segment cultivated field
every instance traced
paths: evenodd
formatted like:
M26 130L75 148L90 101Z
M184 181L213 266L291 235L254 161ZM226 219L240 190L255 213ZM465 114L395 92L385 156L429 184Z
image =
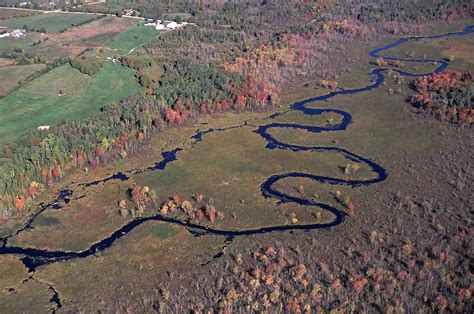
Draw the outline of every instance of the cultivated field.
M96 15L67 13L44 13L46 14L35 15L11 19L0 21L0 26L1 26L13 29L18 28L23 28L26 24L30 30L31 29L39 30L44 29L49 33L56 33L64 31L76 25L86 23L94 20L100 16Z
M61 66L38 78L8 95L14 89L18 87L18 82L36 71L45 68L43 64L21 66L14 64L14 59L2 59L0 71L5 79L0 90L0 95L5 96L0 103L0 122L0 145L16 139L18 135L39 125L48 125L92 115L97 112L103 106L111 101L118 101L141 90L133 70L107 62L98 74L93 77L81 74L78 70L71 68L68 64ZM4 38L0 40L0 53L6 54L21 50L31 55L44 55L49 62L61 57L74 57L84 53L87 49L98 48L92 54L100 59L104 59L113 53L111 48L100 49L108 41L125 32L136 25L136 21L114 17L106 17L75 27L71 27L71 23L79 23L78 17L84 23L84 17L91 19L93 15L73 14L60 14L50 13L28 18L36 18L35 23L44 23L54 27L57 33L41 34L34 32L27 32L26 36L18 39ZM115 44L125 46L130 45L128 35L114 40ZM146 33L144 38L134 39L131 44L141 43L150 39ZM59 28L67 30L58 34ZM65 15L69 24L65 24ZM64 95L60 96L60 90ZM145 29L136 28L141 31ZM13 19L7 22L12 23Z
M9 94L13 90L19 86L19 82L25 79L32 74L37 71L41 70L45 68L45 64L35 64L31 65L16 65L4 66L0 67L0 77L2 77L2 81L0 85L0 96L5 96Z
M62 33L50 35L50 40L54 42L65 42L86 46L103 46L105 42L126 31L137 24L136 20L108 16L77 27L72 28Z
M106 17L75 27L71 27L63 32L55 33L42 34L35 32L27 32L25 36L17 39L13 38L4 38L0 39L0 54L11 53L19 49L33 55L43 55L49 60L53 60L60 57L74 57L82 53L89 48L103 47L105 43L128 29L136 24L136 21L129 19L125 19L114 17ZM48 18L47 23L54 23L54 15L52 20ZM122 43L118 39L117 44ZM51 18L51 14L46 16Z
M39 125L53 125L65 120L77 119L92 115L105 105L113 101L118 101L131 94L138 92L141 88L135 77L135 71L107 61L97 75L91 77L84 74L66 64L55 69L17 90L1 100L0 113L0 143L4 144L17 138L22 133L35 128ZM59 95L60 91L64 92L64 96Z
M0 8L0 20L4 20L8 19L25 17L33 15L41 14L41 12L31 10L21 10L15 9L9 8L11 9Z

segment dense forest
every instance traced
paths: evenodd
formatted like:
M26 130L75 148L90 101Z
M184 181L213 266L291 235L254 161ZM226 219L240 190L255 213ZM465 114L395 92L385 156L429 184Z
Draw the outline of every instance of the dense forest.
M330 1L267 0L227 1L159 1L116 2L136 9L146 16L155 18L180 11L179 19L186 19L199 25L164 33L138 51L120 58L122 65L136 70L141 84L147 88L146 93L130 97L118 103L104 104L101 114L86 120L69 122L58 125L45 132L31 131L16 142L3 146L0 159L0 217L8 218L28 208L41 190L50 187L70 170L81 167L95 167L115 158L124 158L142 149L148 139L167 127L182 124L199 114L236 110L266 110L276 104L286 82L317 76L327 79L334 78L337 74L332 66L333 56L341 43L355 39L367 40L382 32L397 33L407 32L421 21L433 19L453 19L459 16L472 16L474 11L470 1L429 1L432 5L427 5L425 1ZM93 76L101 64L90 59L78 59L70 60L71 65Z

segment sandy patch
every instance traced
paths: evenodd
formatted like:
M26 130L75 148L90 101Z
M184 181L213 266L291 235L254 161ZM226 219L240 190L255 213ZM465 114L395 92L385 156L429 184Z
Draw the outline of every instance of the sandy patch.
M0 58L0 67L4 67L14 65L15 63L16 62L12 59L4 58Z

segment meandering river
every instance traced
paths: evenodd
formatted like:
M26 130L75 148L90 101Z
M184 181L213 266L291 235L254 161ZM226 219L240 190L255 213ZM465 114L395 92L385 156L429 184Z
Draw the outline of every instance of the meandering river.
M216 229L163 216L159 214L152 216L134 219L107 237L94 244L86 250L77 252L61 251L52 251L26 247L9 246L8 242L10 238L31 228L32 224L39 215L48 208L59 209L61 202L68 203L84 196L74 196L74 191L69 189L62 190L50 204L41 204L39 211L28 220L23 226L10 235L1 239L0 255L12 254L21 256L21 260L30 271L34 271L37 267L51 263L90 256L105 250L140 225L148 221L160 221L184 227L196 236L211 234L224 237L228 240L238 237L274 232L280 232L296 230L310 230L334 227L342 223L346 217L344 212L327 204L286 194L277 190L274 185L281 180L288 178L300 178L309 179L323 184L355 186L365 186L378 183L386 179L388 175L385 169L372 160L358 155L343 148L328 146L301 146L283 142L273 137L269 132L272 129L282 128L290 130L303 130L315 134L323 132L344 132L353 120L351 114L345 111L336 109L316 109L307 107L307 105L325 101L339 95L352 95L371 91L380 87L384 81L388 68L376 68L370 74L372 80L370 84L361 88L337 90L324 95L303 100L292 105L289 111L298 111L309 116L315 116L327 113L334 113L341 116L342 120L337 124L326 126L311 126L292 123L280 123L274 122L258 127L254 132L260 135L267 143L266 148L270 150L279 149L291 150L295 152L307 151L314 152L336 152L355 163L364 164L371 169L376 177L365 180L347 180L308 173L296 172L281 173L272 176L262 183L260 188L263 196L274 198L281 202L288 202L313 207L318 207L331 213L335 216L333 222L298 225L284 225L244 230L226 230ZM178 153L184 149L180 147L162 153L162 160L147 168L118 173L103 179L77 185L85 188L114 180L127 181L132 175L150 171L162 171L169 164L176 160ZM438 39L453 36L464 36L474 32L474 24L466 27L461 31L429 36L409 37L397 40L383 47L375 49L369 52L369 56L375 58L382 57L381 53L401 45L426 39ZM392 69L403 76L420 76L442 71L448 67L449 62L442 60L425 60L407 59L383 56L387 60L396 60L412 63L428 64L432 63L438 65L432 73L413 73ZM206 139L204 135L214 132L223 131L227 129L209 129L205 131L198 131L192 138L195 144ZM268 118L273 119L280 114L276 114Z

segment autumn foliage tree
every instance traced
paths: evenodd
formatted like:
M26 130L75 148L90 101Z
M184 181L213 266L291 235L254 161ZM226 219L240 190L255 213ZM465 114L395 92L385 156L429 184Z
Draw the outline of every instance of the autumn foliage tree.
M411 104L423 111L434 114L438 119L451 121L463 124L470 124L474 122L474 110L472 86L472 74L468 72L450 71L444 71L439 73L435 73L431 75L422 77L412 82L413 86L418 93L409 98Z

